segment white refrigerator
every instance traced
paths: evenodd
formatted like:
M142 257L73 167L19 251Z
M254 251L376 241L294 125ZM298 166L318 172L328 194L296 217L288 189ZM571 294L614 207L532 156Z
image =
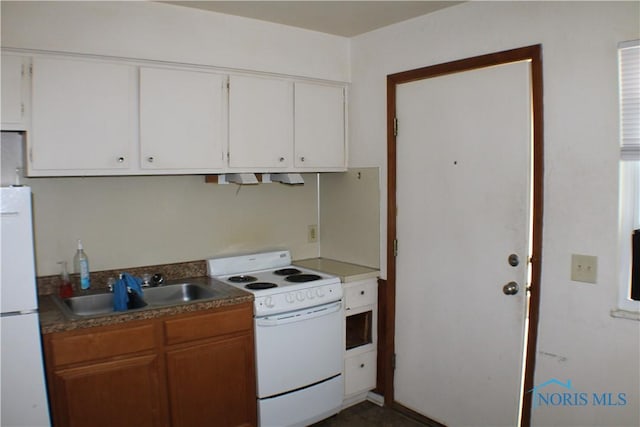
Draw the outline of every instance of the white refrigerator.
M0 427L26 426L35 427L50 426L50 421L46 389L38 312L36 287L31 202L31 191L30 187L0 187L1 239L0 317Z

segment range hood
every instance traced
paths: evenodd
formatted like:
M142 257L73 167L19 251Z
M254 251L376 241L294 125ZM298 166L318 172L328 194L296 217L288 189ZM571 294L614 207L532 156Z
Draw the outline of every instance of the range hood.
M255 174L251 173L234 173L232 174L224 174L218 176L218 183L220 184L233 183L245 185L260 184Z
M260 174L248 173L228 173L230 174L208 175L205 182L212 183L225 184L234 183L242 185L253 185L261 183L268 183L277 182L289 185L304 185L304 180L301 174L297 173L264 173Z
M270 180L274 182L278 182L291 185L304 184L303 177L298 173L276 173L274 174L270 174Z

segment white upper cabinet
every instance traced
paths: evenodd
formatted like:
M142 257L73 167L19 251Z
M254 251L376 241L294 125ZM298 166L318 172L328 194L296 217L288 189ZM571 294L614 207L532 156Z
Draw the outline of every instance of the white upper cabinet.
M306 172L345 171L347 164L345 85L302 79L241 73L229 76L211 67L129 60L105 59L37 53L29 57L4 52L2 56L2 130L27 130L28 176L211 174L234 172Z
M294 164L296 168L310 169L315 171L328 170L346 170L345 117L345 90L343 86L333 86L310 83L296 82L295 87L295 157Z
M31 137L29 137L29 175L93 175L122 173L134 163L132 157L135 134L135 67L123 64L65 58L33 57Z
M224 115L226 76L190 70L140 67L140 136L141 168L155 170L183 170L193 173L216 172L223 168L226 162L224 139L225 135Z
M250 171L270 172L268 171L291 169L293 165L293 81L233 75L230 78L229 97L229 168Z
M25 130L27 124L25 119L26 117L28 80L25 77L28 70L28 58L21 56L2 54L1 61L1 123L2 130Z

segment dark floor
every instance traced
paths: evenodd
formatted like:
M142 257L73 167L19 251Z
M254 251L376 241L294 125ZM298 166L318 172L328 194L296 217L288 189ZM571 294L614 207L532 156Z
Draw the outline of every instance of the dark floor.
M423 424L409 418L389 408L378 406L370 402L366 401L341 411L339 414L318 423L312 425L312 427L423 427Z

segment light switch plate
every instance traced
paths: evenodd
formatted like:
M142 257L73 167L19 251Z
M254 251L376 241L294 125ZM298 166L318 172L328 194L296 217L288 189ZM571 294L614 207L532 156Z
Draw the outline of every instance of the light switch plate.
M571 280L588 283L596 283L597 279L597 257L593 256L576 254L572 254L571 271Z

